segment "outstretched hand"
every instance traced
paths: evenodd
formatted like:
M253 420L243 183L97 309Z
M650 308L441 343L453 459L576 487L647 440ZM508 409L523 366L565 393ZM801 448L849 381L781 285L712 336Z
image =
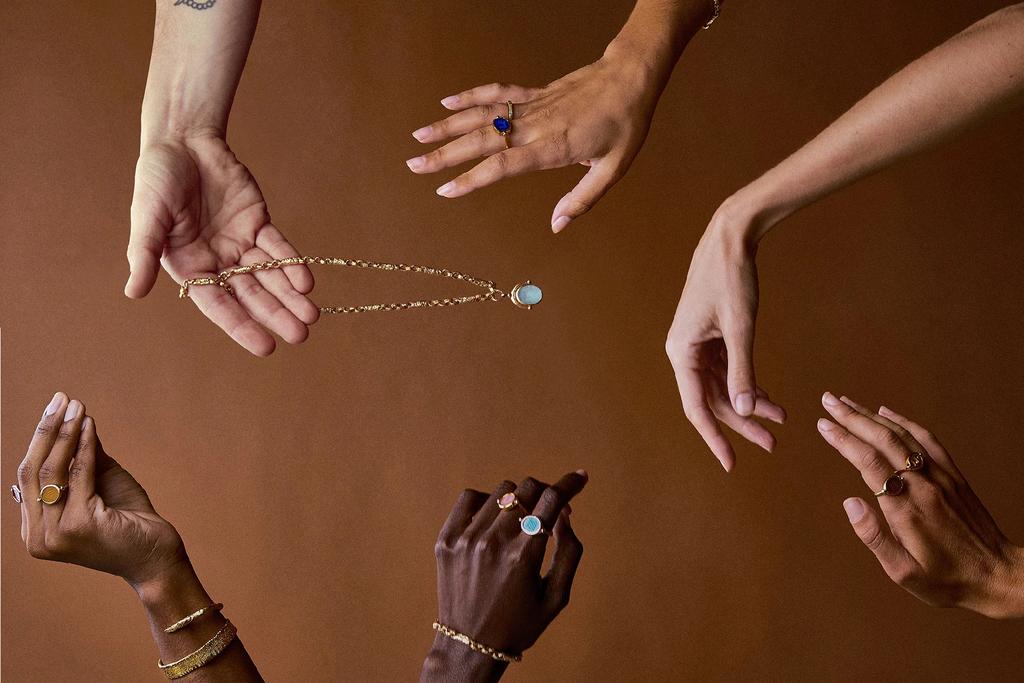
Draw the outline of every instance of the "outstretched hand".
M124 294L134 299L146 296L152 288L161 265L176 282L195 277L212 277L225 268L298 255L297 251L271 223L264 197L249 170L238 161L223 139L213 136L150 143L141 151L136 170L135 187L131 211L131 235L127 253L131 272ZM238 276L231 280L237 299L218 286L197 287L190 290L190 297L205 315L248 351L261 357L272 353L276 345L271 331L290 343L301 343L308 335L308 326L316 321L320 310L305 296L313 289L313 276L305 265Z
M896 495L881 494L878 499L884 522L872 506L859 497L846 498L843 506L858 537L875 555L882 568L893 581L929 605L966 608L991 617L1024 617L1024 549L1009 543L950 456L934 436L917 423L885 407L873 412L848 398L825 393L821 402L833 420L820 419L817 426L824 440L859 470L867 487L874 493L902 488ZM895 472L908 467L908 457L917 454L924 455L924 467L900 474L901 482L885 484Z
M459 112L415 131L412 135L423 144L447 142L443 146L405 162L417 174L438 172L481 157L489 157L436 190L439 195L450 198L459 197L508 177L533 171L563 167L579 163L590 167L579 183L556 204L551 217L551 227L556 233L594 206L627 171L646 138L661 89L637 64L623 56L606 56L541 88L496 83L473 88L441 100L444 107ZM507 117L507 100L513 102L514 114L509 141L512 147L506 150L504 141L491 125L496 117Z

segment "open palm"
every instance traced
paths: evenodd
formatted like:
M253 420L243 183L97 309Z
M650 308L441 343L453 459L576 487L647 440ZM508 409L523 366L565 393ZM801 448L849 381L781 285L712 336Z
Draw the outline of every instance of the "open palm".
M152 289L160 264L177 283L189 278L211 276L230 267L299 254L271 223L264 197L250 171L240 163L222 138L201 137L150 144L142 150L137 164L131 216L131 236L127 254L132 273L124 291L128 297L142 298ZM319 310L306 296L313 288L313 279L309 269L302 265L236 276L232 280L235 297L220 287L195 287L189 295L204 314L250 352L264 357L276 348L272 331L289 343L300 343L308 336L308 326L317 320Z

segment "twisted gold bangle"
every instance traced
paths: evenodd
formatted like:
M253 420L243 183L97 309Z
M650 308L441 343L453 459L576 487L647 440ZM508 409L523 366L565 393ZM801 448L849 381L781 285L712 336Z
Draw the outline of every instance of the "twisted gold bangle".
M465 645L474 651L488 656L495 660L508 663L519 662L523 659L521 654L508 654L482 644L475 641L467 635L457 631L436 621L432 625L433 629L445 636Z
M223 607L223 603L214 603L198 610L188 615L164 629L164 632L170 634L178 631L188 626L197 619L205 614L222 611Z
M158 668L171 680L183 677L207 664L223 652L236 637L237 629L230 621L226 621L220 630L209 640L194 652L172 663L164 664L162 660L158 660Z

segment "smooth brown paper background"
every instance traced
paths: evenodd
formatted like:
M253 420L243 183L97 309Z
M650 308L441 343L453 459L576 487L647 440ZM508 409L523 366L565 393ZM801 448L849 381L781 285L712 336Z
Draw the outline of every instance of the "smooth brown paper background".
M927 607L889 581L845 521L843 497L869 494L855 470L821 441L814 427L824 389L903 411L938 433L1010 539L1024 543L1022 286L1022 126L1018 111L832 197L786 221L763 243L759 258L762 292L756 355L758 378L790 412L773 456L737 440L739 466L727 476L685 420L663 344L695 244L720 200L799 146L896 69L1005 2L729 2L713 29L695 36L661 102L650 137L630 172L593 212L555 238L547 226L554 203L583 173L578 167L517 178L454 201L432 192L454 173L418 178L402 162L422 150L409 132L443 115L441 97L494 79L541 85L597 58L628 15L630 3L553 3L267 2L233 112L228 140L266 192L274 221L303 253L441 265L511 285L527 277L544 286L545 302L528 313L507 304L324 318L301 347L282 346L268 360L249 356L184 301L164 273L149 298L135 303L122 296L138 123L152 34L152 2L5 2L2 11L2 168L3 482L13 481L35 422L55 389L84 400L108 451L133 473L183 535L198 572L269 680L411 680L430 646L435 606L434 538L459 490L532 475L547 479L584 466L593 482L573 505L576 530L587 548L569 606L508 676L510 681L811 679L1002 680L1020 676L1022 625ZM18 509L3 495L3 680L159 680L145 615L122 580L28 557L19 536ZM464 291L444 280L318 269L318 303L365 303Z

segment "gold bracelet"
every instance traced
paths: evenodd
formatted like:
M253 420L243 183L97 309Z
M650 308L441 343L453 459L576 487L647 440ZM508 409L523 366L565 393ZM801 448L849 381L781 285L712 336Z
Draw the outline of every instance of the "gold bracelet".
M472 639L467 635L454 630L436 621L432 623L433 629L446 636L469 647L473 651L489 656L495 660L508 663L516 662L520 662L523 657L519 654L507 654L477 642Z
M236 637L237 630L230 620L226 622L214 636L194 652L172 663L164 664L162 660L158 660L158 668L171 680L183 677L204 666L223 652Z
M709 29L714 22L720 15L720 0L712 0L713 4L713 13L709 20L701 26L705 30Z
M223 607L223 603L215 603L202 608L188 615L164 629L164 632L169 634L180 630L188 626L194 621L205 614L222 611Z

